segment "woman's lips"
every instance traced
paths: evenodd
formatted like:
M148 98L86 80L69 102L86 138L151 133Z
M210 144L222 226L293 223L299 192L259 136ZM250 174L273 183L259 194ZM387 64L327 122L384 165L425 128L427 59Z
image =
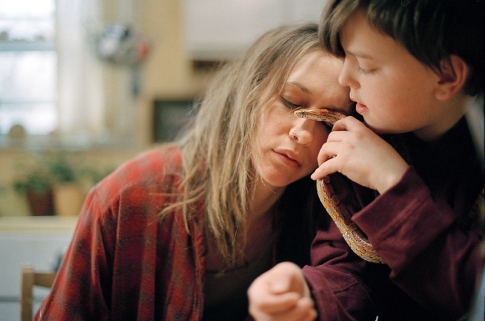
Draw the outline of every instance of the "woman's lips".
M294 168L298 168L301 166L299 162L294 159L289 157L286 153L282 152L274 151L274 152L276 156L281 162L290 167Z

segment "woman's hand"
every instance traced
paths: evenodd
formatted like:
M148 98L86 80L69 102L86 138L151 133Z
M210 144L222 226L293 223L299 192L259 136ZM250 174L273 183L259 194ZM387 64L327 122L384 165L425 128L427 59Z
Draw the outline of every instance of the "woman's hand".
M362 123L353 117L347 117L336 122L331 133L329 135L327 141L322 147L318 156L318 160L319 166L312 175L311 178L316 180L335 172L339 172L358 184L377 190L381 194L394 185L401 179L409 166L394 148Z

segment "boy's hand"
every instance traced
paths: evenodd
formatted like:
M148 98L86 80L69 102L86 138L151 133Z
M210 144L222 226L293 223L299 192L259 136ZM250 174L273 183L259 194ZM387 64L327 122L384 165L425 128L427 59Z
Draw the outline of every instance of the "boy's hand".
M329 135L327 141L322 147L318 156L319 168L312 174L311 178L316 180L335 172L339 172L358 184L377 190L381 194L394 185L401 179L409 166L393 147L386 142L370 129L353 117L347 117L336 122L331 133Z
M284 321L288 320L309 321L314 320L317 316L308 286L299 267L293 263L288 262L284 262L278 264L273 268L255 279L248 290L249 304L249 311L252 317L257 321L267 321L272 320Z

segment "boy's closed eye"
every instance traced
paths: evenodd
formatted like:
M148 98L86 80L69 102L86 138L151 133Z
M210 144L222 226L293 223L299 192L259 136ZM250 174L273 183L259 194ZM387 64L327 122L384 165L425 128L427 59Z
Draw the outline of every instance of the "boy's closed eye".
M359 72L362 74L370 74L376 71L376 69L365 69L359 66L358 65Z

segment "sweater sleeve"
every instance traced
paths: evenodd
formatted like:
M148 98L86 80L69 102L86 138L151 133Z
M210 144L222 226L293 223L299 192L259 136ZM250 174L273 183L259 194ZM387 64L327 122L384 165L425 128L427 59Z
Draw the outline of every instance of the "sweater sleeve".
M367 287L359 278L364 274L368 263L357 257L346 244L335 224L328 219L328 228L323 228L318 231L312 246L312 266L305 266L302 271L309 286L319 314L319 320L356 320L363 321L376 319L376 307Z
M370 242L391 269L390 279L412 297L415 301L437 313L444 313L457 319L467 312L483 263L483 230L479 228L464 230L458 222L458 217L469 213L457 213L443 200L437 197L432 197L428 188L411 166L399 183L376 199L353 217L354 222L367 234Z

